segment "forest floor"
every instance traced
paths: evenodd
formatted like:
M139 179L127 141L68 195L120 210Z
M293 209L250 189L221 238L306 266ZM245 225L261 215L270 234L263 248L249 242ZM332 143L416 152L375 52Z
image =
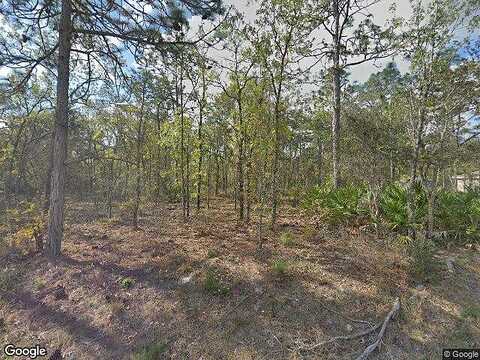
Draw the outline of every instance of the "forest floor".
M59 348L65 359L129 359L144 346L161 350L161 359L354 359L374 340L378 331L352 340L339 340L308 351L309 346L336 336L354 334L383 321L397 296L401 298L401 312L389 324L380 349L372 353L371 359L441 359L442 347L480 347L480 252L474 248L449 251L447 256L453 258L453 272L446 267L447 252L439 252L437 269L429 282L420 283L411 279L405 257L389 242L355 228L319 229L298 209L282 208L277 234L265 231L262 249L258 249L258 226L237 224L233 204L217 198L209 210L204 210L185 224L179 206L167 204L146 209L141 218L139 230L134 231L128 222L118 217L110 219L96 217L91 204L68 205L63 256L53 262L39 255L3 260L0 269L0 344L45 345L50 353ZM281 233L292 233L289 241L280 242Z

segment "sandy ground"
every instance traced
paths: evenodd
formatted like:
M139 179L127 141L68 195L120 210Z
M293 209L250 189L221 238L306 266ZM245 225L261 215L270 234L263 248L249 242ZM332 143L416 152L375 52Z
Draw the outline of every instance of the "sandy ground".
M480 252L475 249L458 249L447 255L453 258L454 272L450 272L445 265L446 252L439 252L437 270L430 281L421 284L410 277L405 257L390 242L355 228L330 229L317 226L297 209L283 209L276 234L264 229L261 249L259 249L258 224L238 225L232 204L217 198L210 209L204 209L185 224L181 217L181 209L174 205L151 206L142 214L140 230L134 231L128 222L120 217L108 219L95 215L90 204L69 206L63 254L58 260L50 261L38 255L0 259L0 344L45 345L50 355L58 348L65 359L129 359L143 346L154 344L164 345L163 359L354 359L374 340L377 332L353 340L333 342L310 351L305 348L335 336L356 334L383 320L397 296L401 299L401 312L389 325L379 351L375 351L371 359L440 359L442 347L480 347ZM287 231L294 242L287 247L279 239ZM275 271L282 266L286 267L284 274Z

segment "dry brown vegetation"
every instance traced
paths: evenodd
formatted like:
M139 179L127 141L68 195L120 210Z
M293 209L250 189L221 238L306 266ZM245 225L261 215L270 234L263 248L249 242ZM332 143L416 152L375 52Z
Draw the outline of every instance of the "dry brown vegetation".
M297 209L282 209L277 233L266 232L262 248L258 248L258 228L254 221L249 226L237 224L233 205L216 198L210 209L198 214L188 223L183 222L180 208L174 205L153 206L144 211L138 231L133 231L131 225L120 217L109 219L91 216L95 212L89 204L69 206L63 255L57 260L48 261L44 256L8 257L2 260L0 279L0 343L12 342L18 345L46 344L50 353L60 348L65 359L129 359L145 344L163 344L165 349L161 356L168 359L351 359L359 355L375 338L375 333L349 341L338 341L310 351L304 348L335 336L354 334L382 321L397 296L401 299L401 314L390 323L380 349L370 357L378 359L437 359L443 347L478 347L480 336L480 252L474 247L448 253L454 260L454 272L448 271L443 253L437 255L437 268L431 282L420 284L410 276L406 257L387 240L355 228L319 228Z

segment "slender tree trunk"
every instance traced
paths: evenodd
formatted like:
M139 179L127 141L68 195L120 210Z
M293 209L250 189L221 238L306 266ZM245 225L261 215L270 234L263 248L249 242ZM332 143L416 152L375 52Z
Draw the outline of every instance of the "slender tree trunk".
M219 158L218 154L215 154L215 164L216 168L215 181L215 196L218 196L220 180L220 171Z
M185 153L185 143L184 124L184 120L183 97L183 56L181 57L180 74L180 84L179 89L177 85L177 93L178 91L177 97L180 96L180 109L181 131L181 145L180 143L181 151L181 161L180 161L182 188L182 205L183 215L184 221L187 217L187 213L186 192L185 165L185 161L184 157Z
M48 165L47 169L45 185L44 204L43 208L45 213L48 213L50 205L51 183L51 179L53 167L53 157L55 137L55 133L53 129L52 130L52 134L50 142L49 150ZM83 188L82 186L82 190L81 194L83 194Z
M191 141L190 136L191 128L189 125L189 130L187 134L186 155L186 217L189 218L190 216L190 202L191 198L190 183L190 159L191 161L190 153L191 155L190 149L190 145Z
M202 173L203 151L203 138L202 134L203 116L203 112L205 104L206 96L205 70L203 67L202 72L202 96L200 101L199 114L198 138L199 144L199 157L197 173L197 195L196 202L197 212L200 208L201 202Z
M159 142L158 141L156 148L157 153L156 158L156 171L155 175L156 179L156 186L155 192L156 202L157 206L160 202L161 188L161 171L162 155L161 146ZM158 137L161 133L161 129L160 108L160 103L157 104L156 115L157 135Z
M271 227L274 231L277 219L278 193L278 174L280 151L280 134L281 108L283 84L285 77L285 73L288 61L287 58L289 48L291 44L293 28L291 29L286 38L282 51L278 76L278 80L277 81L273 75L271 79L275 91L274 124L274 156L273 160L271 189L272 193L272 204Z
M251 213L251 162L252 150L251 150L247 153L246 174L246 190L245 194L246 198L246 221L248 222L250 221Z
M17 198L18 188L17 183L19 182L15 179L19 177L14 176L14 168L16 167L18 150L23 132L27 123L28 117L26 117L21 123L13 144L12 152L8 162L5 181L5 201L8 209L11 205L11 194L13 188L13 196L16 201ZM24 166L20 166L23 162L21 161L22 155L20 155L20 159L18 168L24 168ZM27 107L27 116L31 113ZM19 171L20 175L23 171Z
M317 138L317 152L318 150L317 157L318 155L317 162L317 185L321 185L323 182L323 159L324 145L319 135Z
M340 17L338 0L333 0L332 5L335 23L334 42L333 67L333 106L332 129L332 158L333 172L332 177L334 189L339 186L339 180L340 172L339 165L340 131L340 115L341 111L340 96L341 89L340 88L340 40Z
M272 207L271 224L271 228L274 229L276 224L277 216L277 212L278 192L277 183L278 171L280 147L280 125L279 112L280 100L278 96L275 106L275 131L274 140L275 138L274 151L273 165L272 172L272 189L271 187L272 195Z
M65 174L65 161L67 153L68 116L69 106L69 70L72 32L72 9L70 0L62 0L62 9L59 28L59 46L57 84L56 115L55 120L55 138L53 146L53 162L51 182L51 190L49 210L48 235L46 250L47 254L55 257L60 255L63 236L64 218Z
M223 173L223 191L226 196L228 196L228 154L228 150L226 144L224 144L224 154Z
M240 135L239 144L239 149L237 166L238 180L238 188L237 192L239 204L239 220L242 221L244 220L244 168L244 155L245 135L245 131L243 121L242 106L241 99L242 95L240 90L237 99L238 103L239 117L239 131Z
M425 118L425 112L421 108L419 116L419 125L416 131L415 145L411 161L410 170L410 181L408 186L407 195L407 207L408 229L408 234L413 240L416 235L416 230L413 225L415 220L415 187L417 180L417 175L418 163L421 147L423 130Z
M207 200L207 209L210 209L211 187L211 155L209 155L207 159Z
M146 83L145 85L145 81L142 88L142 93L140 111L139 121L137 133L136 154L136 179L135 196L135 200L133 212L133 225L134 229L138 229L138 215L139 211L142 188L143 158L144 128L144 114Z
M108 194L108 217L112 219L112 202L114 183L114 159L110 160L109 169L109 177L110 175Z

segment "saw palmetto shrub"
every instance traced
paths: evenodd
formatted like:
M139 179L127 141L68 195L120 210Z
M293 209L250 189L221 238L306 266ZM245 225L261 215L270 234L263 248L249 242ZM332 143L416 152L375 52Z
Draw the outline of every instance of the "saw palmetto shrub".
M443 191L438 194L435 210L435 229L438 234L442 234L442 238L452 241L461 242L480 241L480 192L471 190L463 193L459 192Z
M369 213L369 209L362 200L367 196L367 190L364 186L348 185L335 189L329 184L314 187L306 196L303 203L304 207L319 217L321 221L324 221L329 224L334 224L349 223L359 218L367 217Z
M407 205L408 193L404 185L394 183L386 186L383 190L380 196L380 211L383 219L390 229L405 234L409 226L417 228L421 227L424 222L427 211L427 196L424 190L419 184L415 186L415 194L413 206L414 212L414 221L411 225L408 220Z

